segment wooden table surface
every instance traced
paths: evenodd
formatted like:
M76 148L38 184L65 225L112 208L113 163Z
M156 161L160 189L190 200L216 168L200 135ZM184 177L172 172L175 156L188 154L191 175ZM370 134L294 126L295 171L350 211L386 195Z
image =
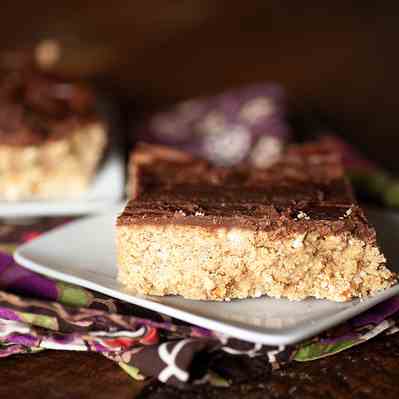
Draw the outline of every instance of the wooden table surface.
M0 398L9 398L39 399L48 398L95 398L99 399L106 398L150 398L154 399L169 398L229 398L270 398L281 399L285 398L308 399L331 398L374 399L378 398L395 399L399 398L399 334L388 337L379 337L335 356L311 362L295 363L281 370L272 372L267 367L263 367L260 359L252 361L256 363L250 371L243 368L243 375L229 388L216 388L205 386L184 390L168 387L155 381L139 382L134 381L114 363L97 354L51 351L30 355L20 355L0 360Z

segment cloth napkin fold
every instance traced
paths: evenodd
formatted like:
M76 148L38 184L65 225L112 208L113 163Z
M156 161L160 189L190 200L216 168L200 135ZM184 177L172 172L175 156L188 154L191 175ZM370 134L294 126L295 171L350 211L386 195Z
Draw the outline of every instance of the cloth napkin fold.
M295 346L283 347L273 347L245 342L219 333L174 320L169 317L75 286L44 277L17 265L10 254L0 252L0 357L26 353L33 353L47 349L88 351L97 352L116 362L136 380L154 376L163 382L178 385L190 383L208 383L226 387L234 376L236 363L230 359L242 360L246 358L263 357L266 367L277 368L291 361L308 361L331 355L364 342L381 333L391 334L399 331L399 296L392 298L357 317L308 341Z

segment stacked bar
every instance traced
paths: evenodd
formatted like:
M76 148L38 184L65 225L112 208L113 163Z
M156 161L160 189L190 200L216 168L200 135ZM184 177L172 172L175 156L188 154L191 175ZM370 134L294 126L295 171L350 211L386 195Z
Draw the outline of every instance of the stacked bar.
M226 300L266 295L297 300L312 297L341 301L373 294L394 284L395 276L385 265L385 260L376 243L375 232L356 203L350 186L345 177L339 156L324 142L289 147L277 163L263 170L242 166L227 168L211 166L208 162L169 148L142 144L137 147L130 160L130 191L133 197L117 220L117 239L119 279L126 287L137 293L153 295L181 295L186 298L209 300Z

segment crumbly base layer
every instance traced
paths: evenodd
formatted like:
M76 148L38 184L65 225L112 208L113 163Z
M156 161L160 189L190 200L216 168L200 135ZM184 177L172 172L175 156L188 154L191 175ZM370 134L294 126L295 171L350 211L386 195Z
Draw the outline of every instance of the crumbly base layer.
M267 295L278 298L284 297L293 300L300 300L308 297L323 298L335 301L345 301L357 297L364 297L386 288L394 283L396 276L385 267L385 259L376 246L368 244L348 233L323 237L315 232L304 234L294 234L283 239L273 240L268 232L223 227L205 228L200 226L154 225L136 224L138 225L118 225L117 230L117 246L119 271L118 280L135 293L151 295L180 295L187 298L205 300L229 300L235 298L259 297L263 295Z
M10 201L32 199L70 198L78 195L86 190L96 170L98 164L103 155L107 140L106 127L101 123L93 123L81 127L66 138L36 146L17 147L0 145L0 199Z

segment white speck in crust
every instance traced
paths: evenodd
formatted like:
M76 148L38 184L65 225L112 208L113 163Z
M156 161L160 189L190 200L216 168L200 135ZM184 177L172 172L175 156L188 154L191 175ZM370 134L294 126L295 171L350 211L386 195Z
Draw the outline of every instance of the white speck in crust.
M303 245L304 235L300 235L293 240L291 244L292 248L297 249L302 247Z
M340 220L342 220L348 217L352 214L352 207L351 207L349 208L348 208L343 216L339 217Z
M227 233L227 239L233 243L235 244L239 244L241 241L241 237L239 233L236 232L238 231L232 230Z
M308 220L310 220L310 218L305 212L301 211L299 211L296 217L299 220L303 219Z
M210 290L214 289L216 285L215 284L210 278L205 278L204 281L204 285L205 289Z

